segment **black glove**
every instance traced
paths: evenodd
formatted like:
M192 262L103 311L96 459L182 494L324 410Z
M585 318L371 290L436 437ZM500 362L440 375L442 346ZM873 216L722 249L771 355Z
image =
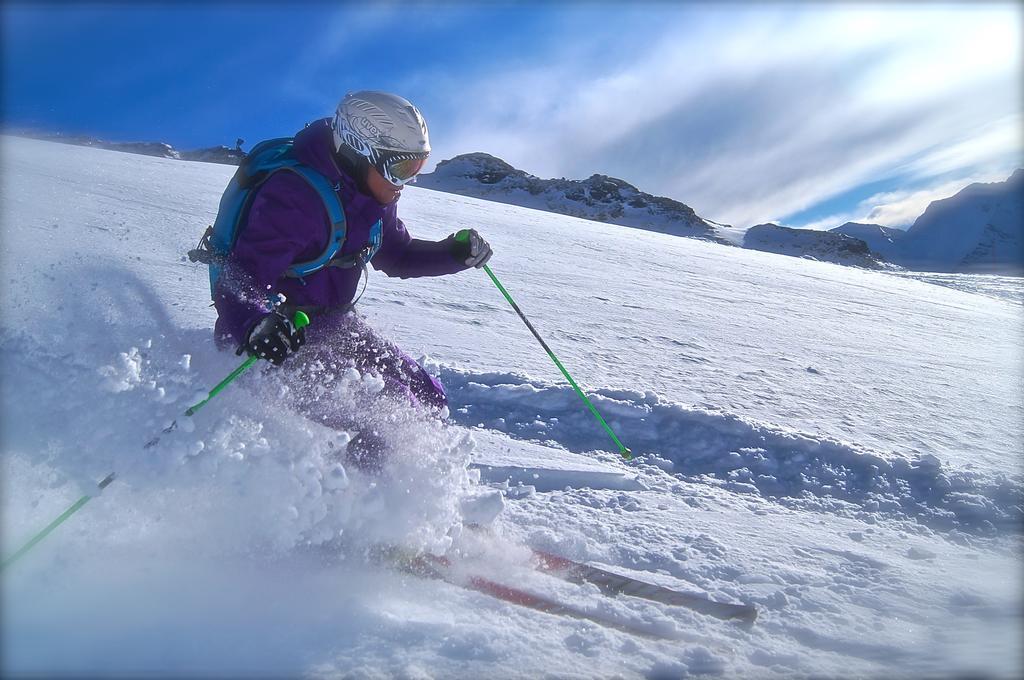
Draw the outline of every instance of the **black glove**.
M469 266L479 268L483 267L492 255L491 247L485 239L474 229L461 231L449 237L454 243L455 256Z
M271 361L275 365L280 365L288 355L298 350L305 342L305 332L303 328L297 328L291 320L279 312L272 312L263 317L253 328L249 333L244 348L250 355Z

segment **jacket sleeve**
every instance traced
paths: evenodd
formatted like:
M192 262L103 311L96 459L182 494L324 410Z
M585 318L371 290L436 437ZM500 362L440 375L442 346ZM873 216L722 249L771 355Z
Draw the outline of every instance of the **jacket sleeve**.
M401 219L391 212L385 217L386 223L382 246L370 263L389 277L410 278L452 274L469 268L456 257L454 244L450 238L439 241L431 241L412 238Z
M238 345L242 345L251 327L271 309L270 298L276 291L274 287L294 261L316 257L324 245L315 235L323 232L323 215L318 212L321 202L315 191L302 179L289 173L278 173L266 181L253 198L247 221L240 229L237 241L217 282L214 299L220 322L219 327L230 335Z

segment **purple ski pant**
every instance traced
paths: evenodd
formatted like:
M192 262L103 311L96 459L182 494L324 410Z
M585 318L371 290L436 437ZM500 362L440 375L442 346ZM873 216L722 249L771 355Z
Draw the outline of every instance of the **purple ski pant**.
M437 413L448 404L443 386L417 363L394 344L380 336L355 311L343 312L330 312L314 317L306 330L307 344L282 364L282 377L291 385L296 408L306 417L337 430L360 429L373 424L374 400L386 399L397 403L423 407ZM330 389L343 380L347 370L354 367L362 374L376 374L384 381L384 388L371 398L371 403L342 403Z

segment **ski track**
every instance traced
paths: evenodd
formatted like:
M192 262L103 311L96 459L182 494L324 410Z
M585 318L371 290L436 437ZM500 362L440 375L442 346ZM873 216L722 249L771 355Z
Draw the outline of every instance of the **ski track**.
M945 366L910 359L911 338L932 332L943 314L968 314L977 303L993 327L1020 320L1018 305L902 280L751 253L735 265L715 246L650 235L425 191L407 197L427 236L448 234L452 221L492 225L495 244L542 243L556 229L569 252L629 256L640 239L669 258L650 267L675 274L688 292L685 335L649 322L621 329L611 347L602 320L581 313L596 301L657 317L666 307L659 291L633 298L576 264L557 280L583 300L543 314L579 316L563 328L547 319L553 343L569 349L567 364L619 373L626 345L678 359L709 381L709 402L683 403L679 390L590 389L595 404L638 459L624 463L569 387L535 368L547 358L525 337L521 353L509 340L526 334L501 301L467 277L403 288L377 278L366 303L385 319L394 312L396 339L410 349L430 347L424 362L450 389L452 427L443 429L401 409L391 415L401 446L386 483L368 479L335 463L350 436L317 426L288 409L288 389L268 370L255 370L187 421L180 413L240 361L213 348L204 273L180 260L209 219L232 169L3 138L4 309L0 332L3 555L7 554L112 470L119 479L3 578L3 675L101 675L383 677L875 677L1020 676L1020 567L1021 483L1018 467L929 453L990 446L998 457L1020 448L984 427L987 384L1017 360L986 364L962 404L976 404L959 424L946 423L944 398L957 383ZM797 324L871 323L876 295L905 304L906 326L882 338L894 346L886 380L838 380L835 389L863 410L844 420L783 402L872 348L857 341L813 354L758 342L774 330L745 315L740 292L772 285L758 270L766 266L834 294L856 280L857 299L841 306L813 287L814 305L783 303L785 316ZM389 540L436 553L471 545L462 521L496 514L489 574L603 616L678 638L663 642L497 602L486 595L373 567L359 558L359 547ZM631 597L600 598L595 587L565 583L512 566L521 543L669 587L757 605L762 616L749 628ZM542 258L526 257L512 279L538 300L546 299L553 270ZM480 442L522 455L523 462L466 470L467 462L489 459ZM326 398L347 399L375 387L374 376L351 376ZM920 422L892 417L885 408L910 402L923 408ZM149 450L142 445L177 417L180 427ZM728 364L722 338L751 355ZM353 549L344 560L330 547L340 539ZM975 279L954 277L941 285L982 286ZM992 393L1002 405L1010 393L1001 382ZM1015 295L1012 282L995 281L994 288ZM919 381L905 394L899 381Z
M700 477L735 492L756 494L782 503L817 504L824 510L857 516L875 513L886 516L915 517L932 528L987 534L1020 529L1023 497L1020 478L1002 476L992 481L977 473L947 469L932 455L911 460L892 452L881 453L855 444L755 422L723 412L670 403L657 394L603 389L595 393L594 402L621 439L637 454L671 462L671 471L687 477ZM474 374L448 369L440 373L451 395L453 420L459 424L499 430L524 439L553 442L577 453L612 448L606 434L594 425L591 414L581 408L579 398L568 385L550 385L511 374Z

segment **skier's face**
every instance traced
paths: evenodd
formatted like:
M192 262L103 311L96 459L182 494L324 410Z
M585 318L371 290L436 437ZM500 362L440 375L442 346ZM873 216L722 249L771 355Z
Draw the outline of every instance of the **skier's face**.
M368 170L367 181L367 185L374 199L381 204L384 205L397 201L401 194L402 186L397 186L392 184L375 168L371 165Z

